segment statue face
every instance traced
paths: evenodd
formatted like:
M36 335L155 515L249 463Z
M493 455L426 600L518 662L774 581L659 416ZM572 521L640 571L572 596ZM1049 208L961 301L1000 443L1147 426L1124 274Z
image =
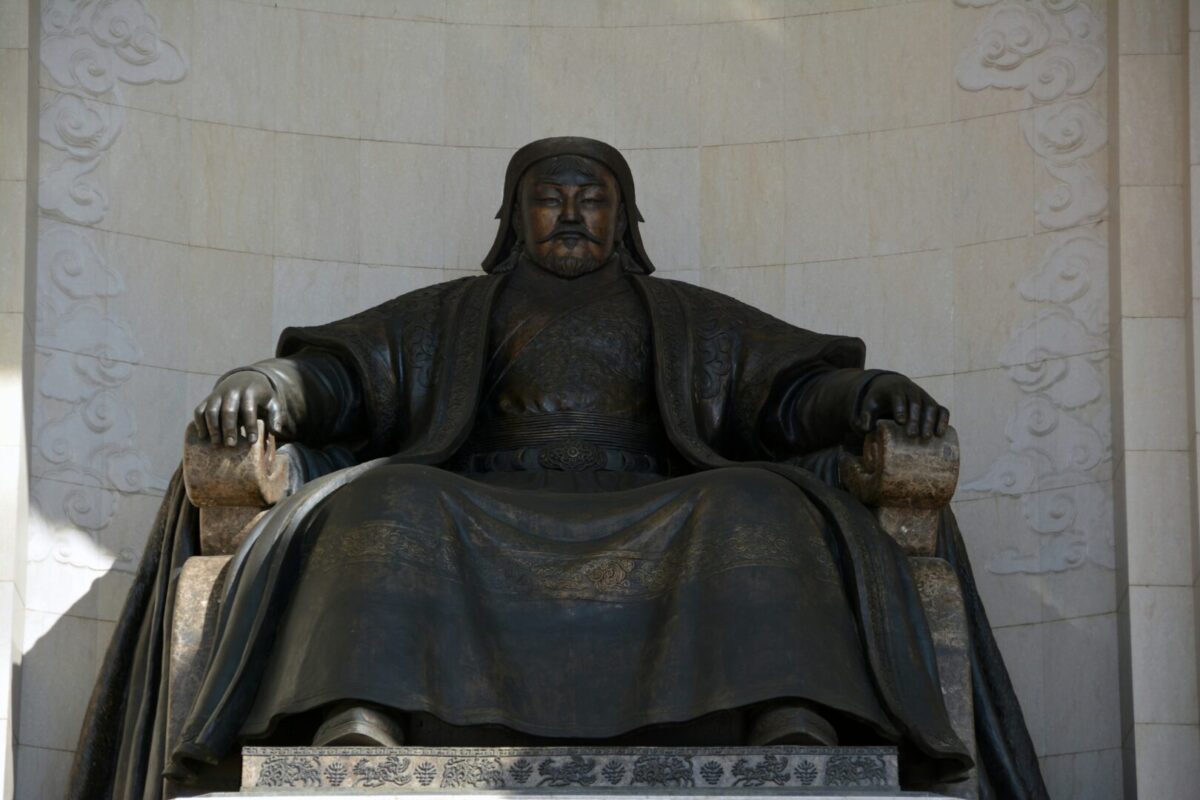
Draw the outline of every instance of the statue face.
M625 226L618 182L610 170L594 160L577 156L556 156L533 164L523 175L518 190L517 223L525 241L524 250L529 258L543 268L562 277L573 278L595 270L610 258Z

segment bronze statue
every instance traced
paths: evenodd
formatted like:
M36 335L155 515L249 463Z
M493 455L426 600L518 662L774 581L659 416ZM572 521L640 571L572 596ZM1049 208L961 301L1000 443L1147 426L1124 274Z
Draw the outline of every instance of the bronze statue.
M954 781L973 761L946 718L930 634L901 550L863 506L817 476L823 453L856 447L879 420L896 420L912 438L944 435L950 414L914 382L893 372L864 369L860 339L826 336L796 328L714 291L650 276L633 181L624 157L605 143L574 137L540 140L521 148L509 162L496 242L483 264L486 275L429 286L335 323L283 332L275 357L226 374L194 412L199 435L231 445L257 434L259 420L291 445L306 482L257 524L229 567L218 621L216 646L179 741L170 753L126 743L110 781L122 792L162 769L178 780L210 769L246 740L296 744L897 744L907 787ZM1030 772L1031 750L1006 679L980 678L1003 697L990 699L1007 713L1002 744L1019 752L993 753L982 735L983 773ZM1024 784L1023 796L1042 797L1040 776L993 777L995 785ZM987 668L1002 675L988 632Z

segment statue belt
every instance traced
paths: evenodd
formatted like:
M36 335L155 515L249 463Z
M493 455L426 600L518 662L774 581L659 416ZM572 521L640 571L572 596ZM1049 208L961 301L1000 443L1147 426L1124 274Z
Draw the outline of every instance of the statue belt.
M470 454L462 461L466 471L479 473L494 472L550 470L573 471L595 471L602 470L662 474L666 467L663 460L647 453L600 445L580 438L567 438L556 442L513 449Z
M459 463L467 472L494 472L547 470L580 471L600 470L665 474L667 466L663 436L659 427L646 421L620 416L580 412L558 412L520 415L487 420L471 438Z

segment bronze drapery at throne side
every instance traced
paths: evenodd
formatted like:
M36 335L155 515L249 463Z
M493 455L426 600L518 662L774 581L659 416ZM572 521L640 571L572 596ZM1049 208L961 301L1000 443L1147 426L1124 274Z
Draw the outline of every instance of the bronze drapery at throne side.
M902 779L911 787L940 784L962 776L973 761L946 716L928 624L904 552L871 512L820 471L818 453L857 445L879 420L894 420L908 436L930 440L945 433L949 413L908 378L864 367L862 341L804 331L718 293L650 275L629 167L617 150L594 140L564 137L531 143L517 152L506 176L498 235L480 276L419 289L337 323L283 331L275 357L226 374L196 410L196 434L218 444L258 438L261 423L286 442L300 484L252 525L224 575L211 654L177 740L166 741L163 653L175 600L173 575L197 549L195 511L177 483L168 495L96 689L73 774L73 797L158 797L163 772L184 781L213 772L244 741L308 744L351 709L367 708L408 743L892 743L900 748ZM941 547L962 578L970 619L982 796L1045 797L1036 760L972 583L965 555L948 511L940 526Z

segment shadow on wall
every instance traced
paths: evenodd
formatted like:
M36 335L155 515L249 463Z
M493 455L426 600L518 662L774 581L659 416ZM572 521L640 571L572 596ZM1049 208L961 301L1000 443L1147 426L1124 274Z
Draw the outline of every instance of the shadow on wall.
M37 625L41 618L56 617L44 631L27 630L26 642L34 642L24 655L20 669L14 669L13 698L21 704L14 717L19 727L15 769L16 797L65 797L78 735L96 677L114 627L114 622L91 619L90 615L104 597L123 597L127 592L130 576L126 573L111 571L99 575L88 590L60 616L31 611L27 628Z
M61 797L64 793L81 727L100 668L119 619L161 497L150 493L126 493L39 476L32 480L23 643L24 647L20 685L21 714L14 716L17 747L14 771L18 797Z

